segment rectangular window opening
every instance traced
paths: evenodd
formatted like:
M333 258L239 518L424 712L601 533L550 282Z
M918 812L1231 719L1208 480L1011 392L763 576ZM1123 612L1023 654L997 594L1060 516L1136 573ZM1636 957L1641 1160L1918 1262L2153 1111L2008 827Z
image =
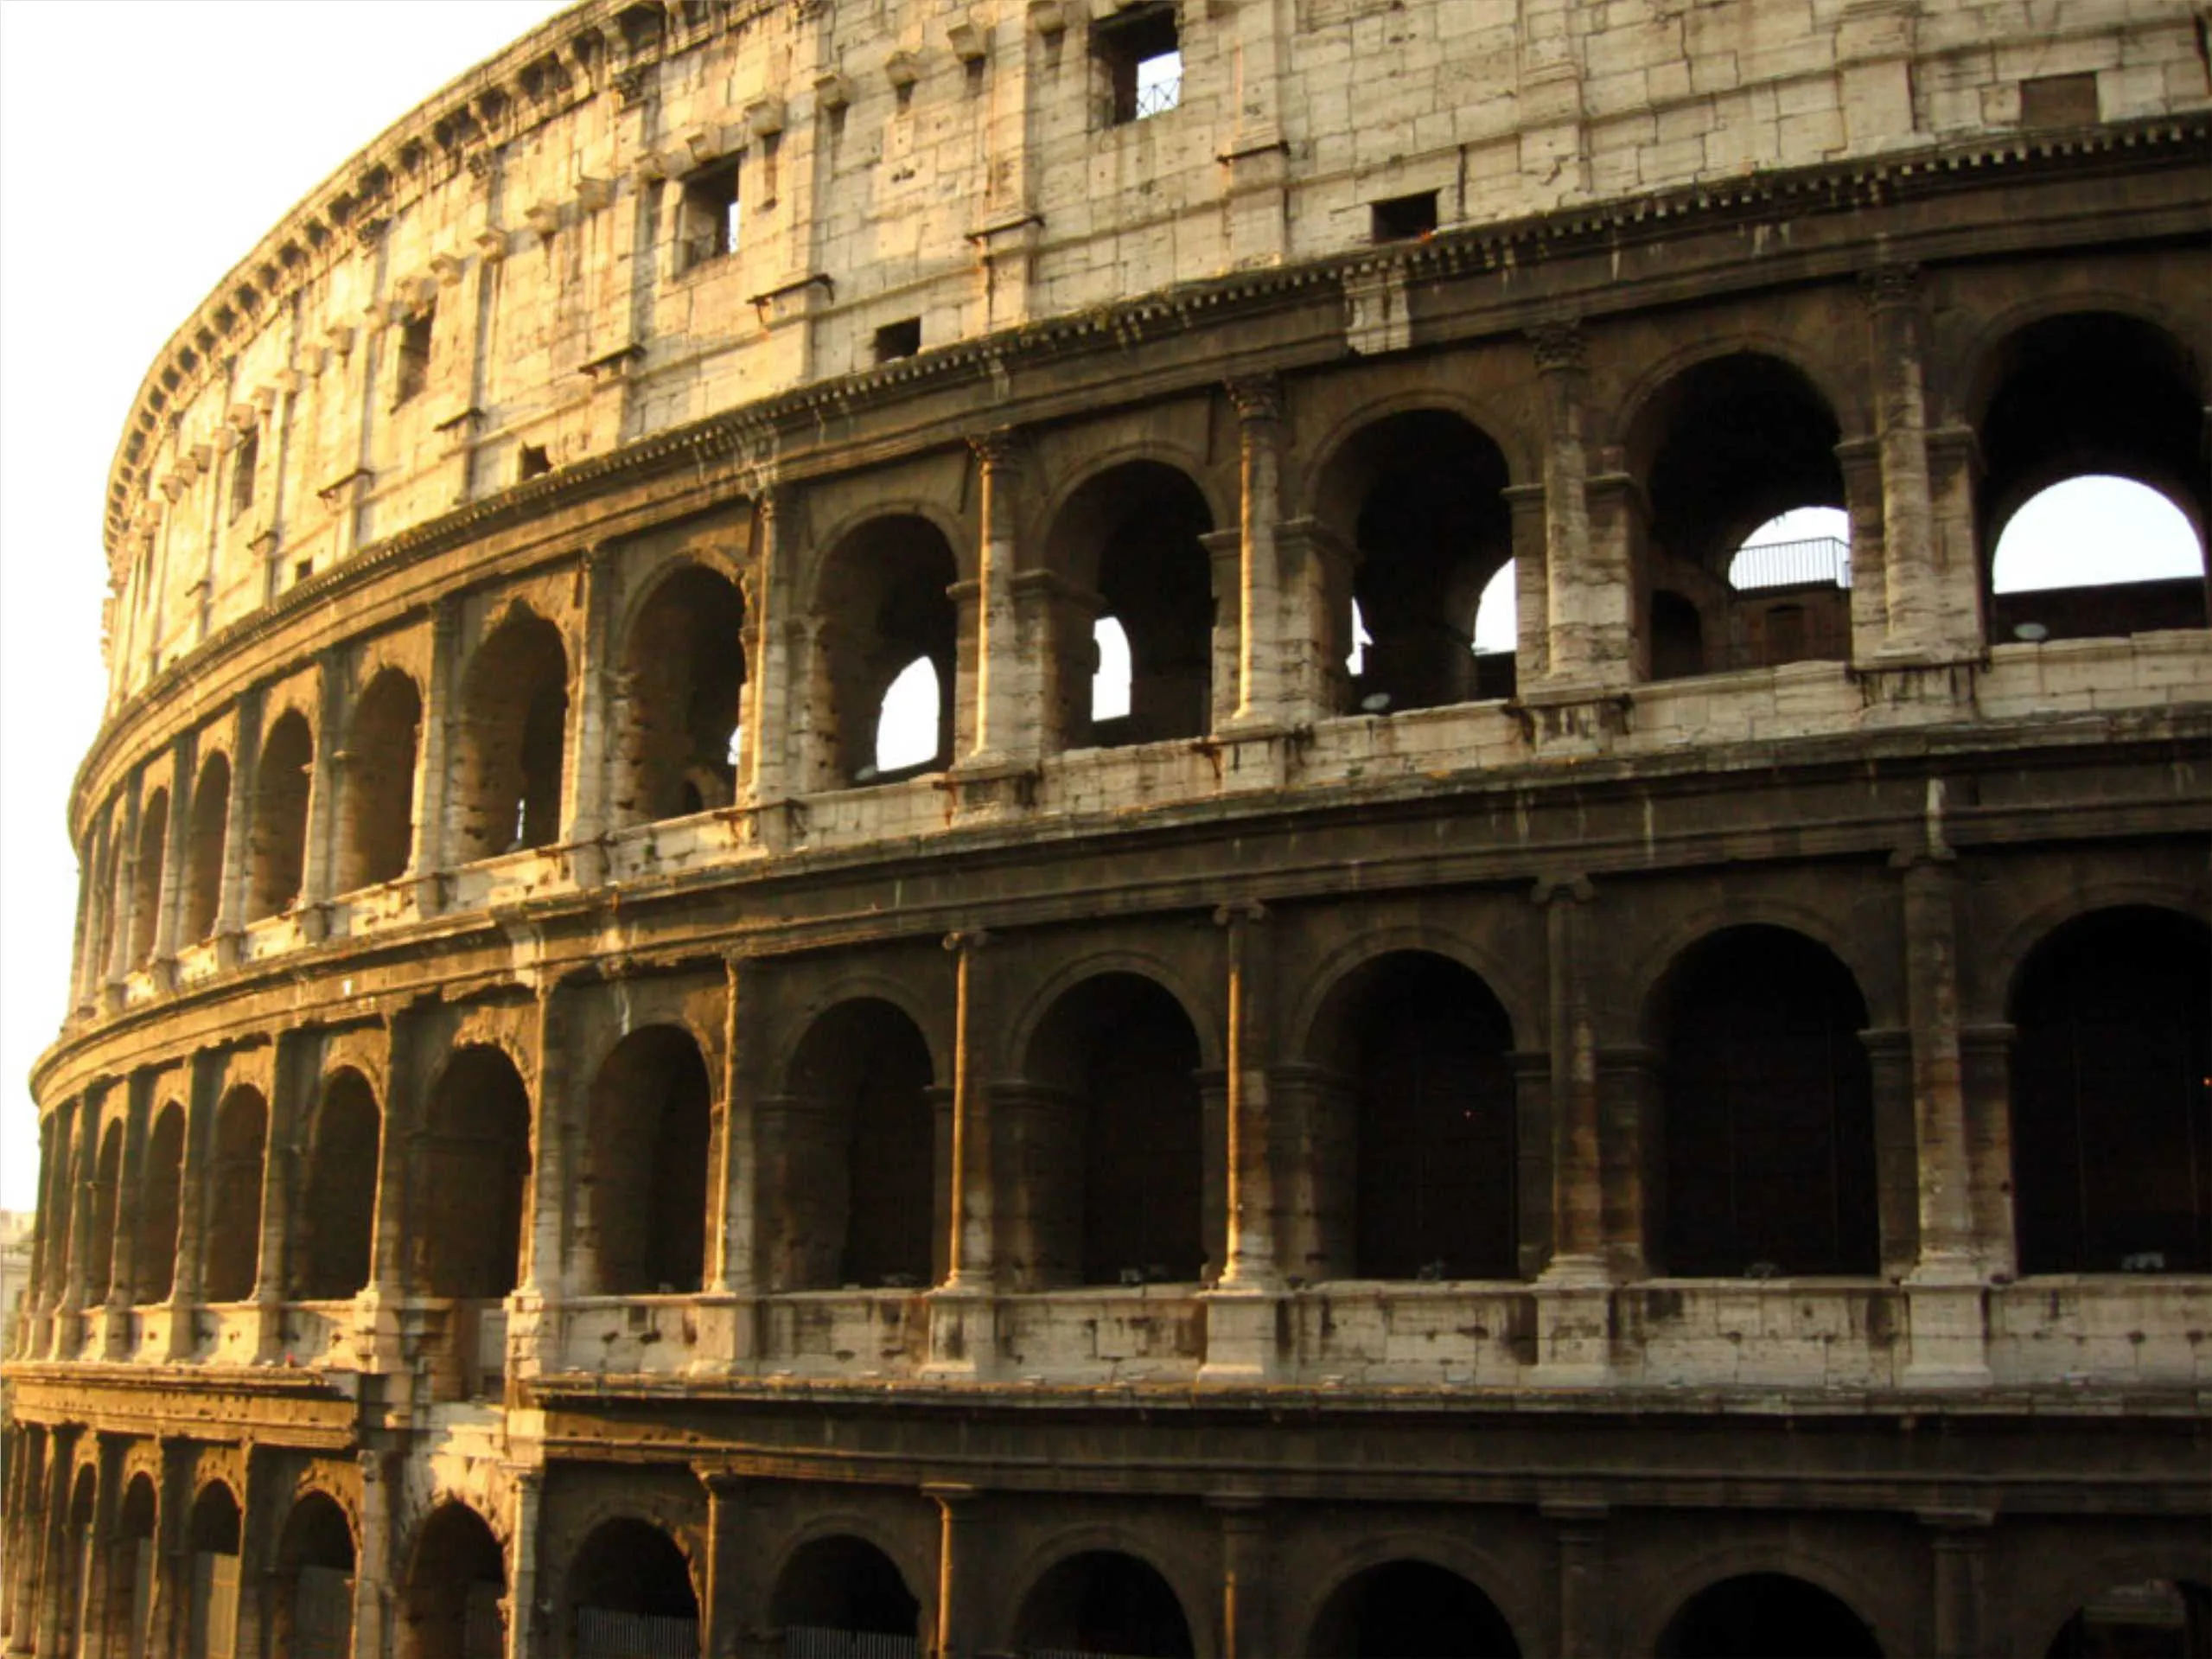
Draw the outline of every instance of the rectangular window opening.
M874 332L874 361L879 365L917 354L921 348L921 321L917 316L883 325Z
M1371 206L1371 239L1376 243L1413 239L1433 233L1438 226L1437 193L1432 190L1373 202Z
M2043 128L2094 124L2099 118L2097 75L2093 72L2024 79L2020 84L2020 123L2024 127Z
M1092 54L1106 71L1110 88L1110 124L1120 124L1165 113L1179 106L1182 81L1182 62L1173 0L1155 0L1127 8L1092 27Z
M399 344L393 406L402 405L421 393L428 383L434 315L434 311L427 309L409 317L403 325Z
M519 468L519 478L525 481L547 474L552 469L547 450L544 446L524 444L520 448Z
M229 510L229 520L233 522L250 509L256 492L258 468L258 431L248 430L238 443L233 456Z
M740 159L733 157L692 175L684 181L679 237L685 270L737 252L740 231Z

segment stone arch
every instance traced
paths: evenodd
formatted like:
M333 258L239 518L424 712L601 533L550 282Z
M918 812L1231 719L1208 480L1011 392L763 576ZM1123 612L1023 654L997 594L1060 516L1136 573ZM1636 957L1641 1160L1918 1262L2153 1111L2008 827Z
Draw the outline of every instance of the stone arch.
M351 1066L340 1066L323 1076L310 1121L304 1184L305 1202L297 1223L294 1293L303 1299L332 1299L353 1296L369 1283L383 1123L381 1107L370 1080Z
M2048 937L2073 921L2101 910L2122 909L2157 909L2201 920L2212 911L2211 895L2204 887L2151 877L2107 875L2070 883L2060 896L2019 913L1986 941L1978 980L1981 999L1961 1013L1968 1022L2000 1023L2007 1018L2030 955Z
M1515 1032L1539 1031L1547 1016L1546 987L1515 968L1507 957L1463 930L1423 922L1364 929L1357 936L1331 949L1305 973L1286 1001L1290 1020L1284 1027L1302 1059L1313 1060L1307 1034L1314 1032L1325 1005L1349 975L1385 955L1405 951L1423 952L1452 960L1481 979L1500 1001Z
M870 997L837 1002L813 1017L794 1045L782 1074L782 1092L763 1103L769 1216L765 1247L769 1282L780 1289L825 1288L846 1284L912 1288L940 1277L949 1207L939 1133L934 1057L919 1027L900 1005Z
M928 1046L933 1075L950 1076L953 1061L949 1013L946 1011L953 982L953 963L949 952L943 956L942 1003L921 990L906 976L858 965L839 971L807 994L786 1029L802 1029L839 1003L870 999L886 1002L912 1022ZM778 1063L787 1067L790 1056L787 1050Z
M310 1490L296 1493L277 1539L268 1579L260 1594L276 1653L303 1656L349 1653L353 1628L353 1579L357 1562L357 1530L346 1506L324 1491Z
M250 922L284 913L298 901L304 871L306 833L315 748L313 731L307 716L296 709L288 709L266 729L255 770L247 849L248 865L246 919Z
M2137 291L2100 284L2039 291L1986 313L1976 311L1971 331L1957 338L1948 350L1930 355L1930 392L1945 418L1971 426L1980 423L2006 371L2006 345L2035 324L2074 315L2108 314L2130 320L2173 340L2193 365L2201 362L2202 348L2191 343L2192 329L2201 329L2201 319L2183 316Z
M653 1522L627 1515L601 1521L583 1537L559 1583L564 1651L589 1656L609 1652L668 1653L697 1649L703 1598L692 1560L678 1539Z
M153 1304L168 1300L172 1294L181 1219L186 1114L181 1105L170 1101L157 1109L148 1139L136 1220L137 1236L132 1256L137 1281L133 1288L133 1301Z
M470 656L460 686L460 724L453 765L457 856L464 863L519 849L549 847L559 836L567 738L570 662L569 646L561 629L520 599L510 603Z
M106 1605L95 1612L107 1652L122 1654L150 1650L153 1580L156 1566L159 1503L157 1480L149 1472L134 1468L126 1461L122 1469L123 1495L116 1507L114 1525L107 1546Z
M1743 354L1774 359L1803 379L1826 405L1846 437L1871 431L1874 413L1857 380L1858 363L1832 364L1807 350L1805 338L1755 327L1736 327L1718 334L1692 333L1685 342L1655 356L1638 361L1634 373L1609 401L1591 406L1589 440L1592 447L1631 448L1638 428L1659 396L1683 374L1708 362Z
M1864 996L1845 961L1807 935L1767 924L1722 928L1686 947L1648 994L1644 1023L1660 1057L1660 1218L1654 1256L1674 1276L1872 1273L1879 1268L1881 1235L1871 1062L1859 1037L1868 1025Z
M208 1303L243 1302L253 1295L258 1273L261 1212L269 1121L266 1100L252 1084L238 1083L224 1093L216 1109L207 1187L204 1295Z
M236 1490L227 1478L217 1477L203 1481L195 1490L186 1520L185 1541L189 1560L185 1600L187 1659L205 1659L233 1652L240 1613L243 1529L243 1507Z
M1885 1652L1871 1626L1845 1598L1798 1575L1769 1572L1737 1575L1712 1583L1684 1599L1661 1631L1656 1651L1664 1659L1763 1659L1778 1652L1803 1651L1877 1659Z
M1434 376L1360 399L1297 448L1306 458L1300 475L1304 482L1293 515L1328 521L1330 517L1330 469L1347 444L1364 431L1396 415L1433 411L1454 416L1488 437L1503 454L1511 479L1533 482L1542 472L1542 439L1509 405L1472 395L1440 370Z
M1514 480L1507 452L1490 432L1438 399L1425 399L1370 419L1342 435L1316 469L1313 515L1351 556L1348 592L1330 605L1332 635L1323 658L1332 669L1350 654L1355 635L1351 613L1356 608L1368 636L1359 673L1349 677L1345 710L1401 711L1468 701L1480 694L1473 649L1475 620L1482 590L1514 557L1512 511L1506 493Z
M130 961L135 966L150 963L157 948L169 814L169 795L167 788L156 788L141 807L128 949Z
M399 1587L398 1659L473 1659L480 1654L505 1651L503 1603L507 1586L506 1559L500 1535L473 1506L449 1495L427 1512L416 1530L405 1579Z
M1204 540L1223 521L1197 469L1173 452L1129 454L1093 465L1056 501L1044 531L1045 563L1069 588L1055 610L1054 682L1046 697L1054 730L1068 747L1104 746L1203 736L1211 726L1213 646L1221 597L1214 592L1213 560ZM1125 630L1132 660L1128 713L1109 720L1095 720L1091 698L1094 622L1111 617Z
M1881 1654L1903 1655L1919 1650L1912 1638L1915 1611L1909 1599L1827 1549L1794 1538L1787 1542L1733 1541L1695 1551L1656 1577L1642 1603L1621 1609L1625 1637L1620 1650L1629 1653L1657 1653L1674 1618L1699 1595L1731 1579L1764 1575L1802 1581L1845 1605L1871 1633Z
M2120 1547L2093 1549L2074 1546L2062 1554L2049 1551L2037 1555L2035 1573L2015 1575L2010 1646L2004 1650L2039 1656L2051 1653L2078 1611L2094 1596L2110 1586L2158 1580L2202 1586L2208 1575L2201 1539L2183 1543L2139 1541Z
M2007 1011L2014 1035L2011 1080L2013 1210L2022 1273L2212 1272L2212 1176L2196 1120L2204 1079L2212 1074L2212 933L2200 919L2161 908L2126 907L2081 913L2043 936L2020 967Z
M896 1554L865 1528L816 1524L784 1549L768 1577L768 1622L790 1643L794 1629L835 1634L830 1639L870 1636L926 1639L922 1625L924 1602Z
M587 1224L593 1288L600 1294L696 1293L704 1284L711 1224L708 1170L716 1113L715 1092L700 1046L691 1031L658 1023L629 1031L609 1049L594 1074L587 1101Z
M1029 1177L1014 1200L1017 1256L1026 1260L1042 1285L1196 1281L1221 1263L1224 1243L1217 1158L1208 1143L1219 1128L1205 1101L1202 1042L1185 1004L1158 978L1119 970L1091 973L1060 992L1034 1025L1017 1084L994 1090L993 1111L1011 1121Z
M112 1120L100 1135L94 1165L92 1206L86 1253L86 1296L95 1306L112 1299L118 1225L121 1211L121 1173L124 1126Z
M414 1161L421 1198L412 1279L420 1294L463 1298L503 1298L520 1282L531 1169L531 1098L520 1072L503 1050L475 1043L453 1050L427 1094L423 1151Z
M398 878L406 871L411 856L416 777L424 703L414 679L398 667L386 667L370 679L354 706L347 731L346 752L341 775L341 846L336 884L339 891L350 891Z
M185 860L185 887L181 937L187 943L200 941L212 935L220 916L233 771L226 754L217 749L203 757L192 793Z
M622 621L620 692L615 707L614 816L621 824L653 821L731 805L735 799L736 774L732 743L740 726L748 671L743 641L748 616L743 590L729 574L699 560L679 558L654 571Z
M1864 932L1838 924L1836 908L1825 909L1771 894L1736 891L1719 902L1695 906L1655 930L1641 934L1640 947L1626 962L1616 982L1622 1008L1633 1011L1636 1036L1648 1045L1656 1041L1649 1019L1661 981L1685 952L1701 940L1728 928L1744 926L1770 927L1804 935L1845 965L1866 1002L1871 1027L1899 1026L1907 1024L1901 987L1882 950L1889 940L1870 940Z
M1325 1650L1329 1603L1361 1575L1399 1563L1418 1563L1450 1573L1476 1591L1495 1610L1514 1646L1506 1651L1533 1651L1533 1635L1546 1629L1550 1615L1539 1597L1529 1595L1525 1574L1478 1545L1459 1538L1412 1529L1398 1529L1368 1537L1332 1553L1324 1567L1313 1574L1287 1611L1282 1630L1304 1634L1296 1651L1320 1656Z
M934 756L911 770L934 770L950 761L953 738L958 622L949 589L961 576L959 546L931 513L878 510L829 543L814 571L812 612L819 625L813 703L827 737L826 755L835 784L872 782L878 776L877 731L885 694L900 674L919 659L931 664L939 690L936 742Z
M1065 1530L1033 1552L1007 1581L1023 1586L1008 1603L1006 1646L1017 1651L1042 1648L1065 1653L1095 1652L1126 1656L1159 1656L1159 1659L1201 1659L1211 1651L1211 1620L1191 1617L1191 1608L1208 1605L1200 1586L1177 1582L1189 1562L1169 1562L1125 1528L1092 1526ZM1130 1583L1134 1605L1097 1610L1123 1614L1119 1630L1101 1629L1086 1620L1084 1572L1101 1567ZM1100 1601L1111 1604L1117 1584L1099 1585L1095 1578L1089 1587Z
M1006 1023L996 1067L1002 1075L1018 1075L1034 1043L1038 1025L1062 994L1087 979L1107 973L1126 973L1156 981L1178 1002L1197 1034L1202 1069L1218 1071L1226 1062L1224 1046L1215 1024L1216 1007L1182 970L1161 954L1145 949L1111 947L1083 951L1060 962L1037 979Z
M449 1043L449 1052L472 1047L495 1050L534 1092L537 1081L536 1058L525 1030L532 1015L526 1005L518 1007L515 1004L494 1002L471 1005L460 1012Z

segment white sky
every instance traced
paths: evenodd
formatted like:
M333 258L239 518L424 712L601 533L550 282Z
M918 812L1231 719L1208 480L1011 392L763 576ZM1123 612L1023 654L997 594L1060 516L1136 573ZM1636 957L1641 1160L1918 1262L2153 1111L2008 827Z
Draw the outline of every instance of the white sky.
M0 0L0 1209L34 1205L37 1133L26 1076L64 1016L77 877L65 821L67 788L98 725L103 688L98 634L105 577L100 539L106 469L143 375L174 330L289 207L405 111L555 11L551 0L239 0L233 3L91 0Z
M103 686L97 641L105 562L99 539L106 468L142 375L176 327L292 204L411 106L562 7L547 0L0 0L0 1209L29 1209L35 1195L36 1126L25 1079L64 1015L77 879L64 821L67 788L98 724ZM2107 500L2058 529L2060 541L2110 552L2158 533L2150 520L2120 519ZM2194 539L2175 514L2181 540L2144 575L2197 569Z

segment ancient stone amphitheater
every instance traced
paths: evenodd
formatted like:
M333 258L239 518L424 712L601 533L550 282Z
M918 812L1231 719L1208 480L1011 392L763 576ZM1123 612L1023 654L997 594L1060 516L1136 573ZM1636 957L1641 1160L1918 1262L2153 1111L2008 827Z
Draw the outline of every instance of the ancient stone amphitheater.
M2077 474L2124 475L2207 520L2208 21L2179 0L587 0L405 116L277 224L173 336L128 412L105 501L110 702L68 807L86 877L71 1018L35 1075L44 1158L35 1281L7 1364L4 1648L41 1656L629 1656L2205 1653L2212 1638L2212 1121L2207 1109L2212 657L2203 578L2111 582L2117 529L2066 588L2007 590L1994 550L2024 503ZM1738 550L1796 508L1841 509L1848 536Z

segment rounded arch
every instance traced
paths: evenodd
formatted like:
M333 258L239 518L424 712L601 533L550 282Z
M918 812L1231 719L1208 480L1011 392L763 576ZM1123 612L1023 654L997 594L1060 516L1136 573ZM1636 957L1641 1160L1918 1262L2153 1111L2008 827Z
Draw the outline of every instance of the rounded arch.
M654 571L622 620L621 692L614 712L616 774L614 806L618 822L653 821L731 805L736 792L736 748L748 668L744 646L747 616L743 591L728 573L688 556L669 561Z
M606 1653L661 1653L697 1650L701 1599L692 1563L679 1541L650 1521L627 1515L600 1522L582 1541L562 1582L568 1651L586 1655Z
M132 897L129 958L133 966L150 963L158 947L169 814L169 795L167 788L157 788L141 807Z
M958 543L947 536L934 515L878 510L830 543L814 573L813 613L821 622L817 694L827 705L834 751L829 757L836 782L868 782L878 777L877 722L886 694L899 676L918 659L928 661L939 686L934 750L929 758L901 771L930 769L945 763L952 753L958 618L949 590L961 577Z
M2168 911L2181 918L2202 920L2212 912L2212 894L2204 888L2152 878L2091 877L2068 886L2056 896L2018 914L1990 939L1983 954L1984 969L1978 979L1983 996L1966 1014L1985 1024L2008 1020L2030 957L2045 941L2070 922L2100 911L2130 909Z
M1801 935L1838 960L1850 974L1866 1005L1870 1026L1898 1026L1907 1023L1895 971L1884 966L1890 940L1869 931L1839 925L1838 918L1851 913L1839 905L1823 909L1768 893L1731 892L1724 901L1697 906L1642 935L1643 942L1629 960L1619 979L1622 1007L1636 1010L1637 1033L1647 1044L1656 1044L1659 1034L1652 1023L1667 977L1686 952L1699 941L1735 927L1760 927Z
M322 1655L349 1652L353 1629L352 1587L356 1562L357 1537L354 1522L346 1507L327 1493L311 1490L296 1495L278 1535L270 1574L273 1581L263 1591L262 1602L277 1654Z
M1639 431L1668 387L1684 374L1715 361L1741 355L1771 359L1801 380L1830 413L1842 432L1854 435L1872 430L1872 411L1852 379L1857 368L1842 369L1807 353L1803 338L1754 328L1737 328L1723 334L1694 334L1681 345L1639 363L1635 373L1609 403L1593 409L1590 445L1613 445L1631 452Z
M423 711L422 696L414 679L398 667L386 667L375 673L357 699L347 729L345 763L341 776L341 839L336 884L340 891L351 891L399 877L407 869L411 854L415 782Z
M471 1656L505 1650L506 1562L500 1539L482 1515L462 1500L449 1496L430 1510L417 1529L400 1593L399 1651L402 1659L471 1659Z
M905 977L862 966L845 968L808 992L786 1028L802 1032L831 1009L842 1003L874 1000L888 1004L911 1022L928 1046L933 1075L949 1076L952 1064L951 1031L938 1002ZM787 1074L797 1043L796 1038L777 1061L778 1075ZM944 959L942 987L948 989L952 982L952 965L948 955Z
M1505 954L1459 931L1424 922L1371 928L1328 951L1304 975L1289 1004L1291 1019L1285 1029L1294 1036L1301 1059L1317 1062L1312 1038L1324 1022L1324 1010L1342 992L1350 977L1383 957L1403 952L1417 952L1446 959L1479 979L1501 1004L1512 1030L1516 1033L1540 1030L1545 1013L1541 999L1546 993L1541 983L1530 983Z
M187 1513L186 1535L188 1548L236 1555L240 1546L243 1507L239 1493L229 1477L220 1474L206 1475L196 1485Z
M832 586L838 578L835 565L840 553L883 522L912 519L928 527L954 553L959 580L973 577L973 554L967 550L979 539L977 526L934 498L910 495L870 497L820 529L813 543L818 551L800 585L805 604L819 612L832 596Z
M261 1211L268 1125L267 1101L254 1085L236 1083L222 1095L216 1110L208 1183L203 1291L207 1300L217 1304L242 1302L252 1295L258 1274Z
M316 756L315 733L307 716L296 708L286 710L268 727L254 770L249 833L246 921L252 922L284 913L297 902L303 879L311 775Z
M2111 1586L2162 1581L2179 1585L2204 1585L2208 1573L2200 1539L2183 1543L2133 1542L2117 1547L2083 1547L2075 1540L2064 1553L2046 1552L2037 1556L2036 1573L2018 1576L2011 1619L2012 1651L2036 1656L2052 1655L2081 1608Z
M1648 1602L1624 1610L1622 1652L1658 1654L1679 1614L1700 1595L1732 1580L1757 1577L1782 1578L1803 1583L1843 1605L1871 1635L1879 1654L1908 1654L1916 1651L1913 1622L1917 1614L1909 1599L1875 1573L1862 1571L1829 1549L1794 1537L1787 1545L1755 1541L1731 1542L1695 1551L1658 1576Z
M1190 1608L1205 1605L1202 1597L1188 1596L1157 1556L1118 1531L1091 1530L1063 1537L1059 1548L1034 1566L1013 1579L1027 1586L1014 1601L1010 1644L1015 1649L1173 1659L1195 1659L1204 1620L1192 1619Z
M172 1293L181 1208L185 1113L181 1105L171 1100L158 1107L148 1140L137 1222L137 1241L134 1254L137 1279L133 1294L135 1302L156 1303L167 1300Z
M1862 1273L1877 1270L1880 1244L1871 1069L1860 1035L1868 1025L1865 999L1847 965L1814 940L1788 928L1741 923L1706 935L1684 949L1651 992L1644 1020L1661 1059L1661 1218L1658 1257L1668 1273L1693 1276Z
M415 1161L424 1223L416 1240L415 1283L421 1292L441 1297L488 1298L506 1296L519 1281L531 1160L531 1101L520 1073L502 1048L472 1043L450 1053L428 1094L423 1152Z
M1478 1584L1433 1561L1413 1556L1378 1563L1339 1581L1316 1613L1303 1650L1320 1659L1362 1659L1363 1656L1386 1654L1410 1659L1518 1659L1522 1649L1512 1627L1493 1598Z
M1318 1656L1328 1650L1322 1643L1332 1601L1356 1579L1396 1563L1418 1563L1449 1574L1475 1589L1495 1611L1513 1646L1501 1651L1523 1651L1523 1633L1545 1630L1549 1614L1540 1594L1531 1594L1527 1573L1476 1543L1463 1538L1407 1528L1365 1536L1337 1553L1303 1586L1299 1598L1290 1605L1283 1630L1304 1633L1304 1643L1297 1650ZM1367 1650L1380 1653L1392 1649L1372 1646Z
M202 758L192 792L187 836L181 939L187 943L210 937L217 924L220 907L223 866L229 819L232 769L227 755L216 749Z
M1300 474L1304 485L1295 515L1330 521L1330 507L1343 505L1329 494L1338 481L1331 472L1347 448L1363 431L1396 416L1431 412L1450 415L1484 435L1501 450L1512 481L1533 481L1541 471L1541 441L1512 407L1469 395L1463 388L1439 380L1424 380L1363 398L1343 410L1300 449L1309 459Z
M295 1293L307 1300L352 1297L370 1281L379 1152L383 1133L382 1111L373 1085L360 1071L347 1064L333 1069L322 1080L311 1118L305 1183L306 1203L296 1224Z
M826 1647L838 1640L868 1636L921 1639L921 1602L896 1555L864 1531L816 1528L801 1541L787 1549L769 1578L768 1622L792 1645L794 1630L821 1633Z
M95 1305L105 1304L113 1298L117 1230L121 1209L121 1172L124 1133L122 1123L111 1120L100 1135L94 1165L92 1205L87 1249L86 1295Z
M1880 1659L1884 1650L1872 1628L1845 1598L1804 1578L1783 1572L1743 1573L1710 1584L1685 1599L1661 1630L1654 1652L1667 1659L1762 1659L1779 1653L1817 1653L1841 1659Z
M516 849L545 847L558 839L567 737L571 650L562 629L520 599L511 602L471 654L461 680L459 738L453 760L458 855L463 860L483 858Z
M1197 1037L1202 1069L1217 1069L1226 1063L1224 1047L1214 1022L1214 1005L1189 976L1165 957L1154 952L1125 948L1087 951L1061 962L1036 980L1004 1027L1004 1047L996 1060L1000 1075L1019 1075L1034 1047L1037 1029L1056 1002L1081 982L1106 974L1121 973L1156 981L1179 1005Z
M2200 366L2201 351L2190 344L2192 330L2201 327L2201 320L2177 313L2137 290L2096 285L2083 288L2069 285L2062 290L2044 289L1986 313L1976 312L1972 330L1931 360L1931 392L1941 397L1946 417L1978 427L1994 399L2011 362L2011 350L2024 332L2040 323L2079 315L2108 315L2129 321L2171 339L2190 367Z
M836 1002L811 1019L791 1050L783 1075L783 1154L786 1174L769 1204L768 1247L772 1282L788 1289L844 1285L910 1288L935 1280L941 1269L950 1196L940 1177L939 1115L932 1054L920 1028L901 1005L870 997Z
M588 1210L586 1226L599 1294L696 1293L704 1283L710 1225L708 1172L714 1113L713 1088L701 1048L689 1030L658 1023L628 1032L609 1050L594 1075L587 1103Z

